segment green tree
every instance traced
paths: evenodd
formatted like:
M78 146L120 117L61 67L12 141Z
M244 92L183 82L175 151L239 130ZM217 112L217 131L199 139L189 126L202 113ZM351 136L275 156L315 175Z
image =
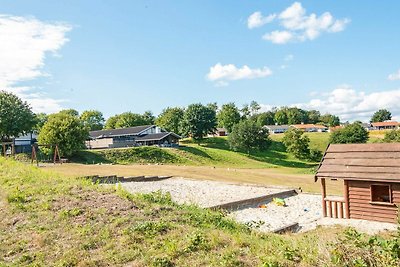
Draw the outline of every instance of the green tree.
M263 150L267 148L270 143L269 134L267 130L259 126L255 121L251 120L243 120L238 123L234 125L232 131L229 136L228 139L231 149L235 151L243 151L249 154L254 150Z
M288 108L284 107L282 108L281 108L275 112L274 121L279 125L283 125L288 124L287 109Z
M207 135L215 132L217 123L215 110L209 107L205 106L201 104L191 104L186 108L182 121L182 131L184 135L192 137L195 140L199 142L202 138Z
M45 113L38 113L36 114L35 115L35 124L33 128L33 132L34 131L38 134L39 134L41 129L43 126L47 121L49 116Z
M254 118L254 119L257 123L259 126L270 125L271 125L275 124L274 117L274 112L270 111L266 112L265 112L257 114Z
M0 91L0 140L7 140L13 137L19 136L20 134L24 134L32 130L36 122L34 113L32 111L30 106L25 102L15 95L4 91Z
M39 134L38 139L39 144L58 144L61 156L70 156L72 155L84 147L84 143L88 136L88 129L78 117L64 113L50 115L48 121L44 125L41 130Z
M308 110L310 111L306 111L306 113L308 120L307 118L308 123L316 124L316 123L320 122L320 119L321 115L319 111L315 110Z
M153 125L155 122L155 117L151 111L145 111L142 116L143 117L144 125Z
M116 128L116 124L118 120L120 115L118 114L113 116L112 116L108 118L105 124L104 128L107 129L114 129Z
M383 141L386 142L400 142L400 130L390 130L392 131L387 131L385 134Z
M293 154L296 158L303 159L309 159L310 157L310 151L309 146L310 140L308 136L304 135L304 132L298 129L294 128L291 127L288 131L285 132L282 141L286 148L289 153Z
M371 122L382 122L387 120L391 120L392 116L391 112L386 109L381 109L377 111L372 115Z
M103 115L100 111L94 110L88 110L86 111L85 111L81 114L80 119L87 128L91 131L99 130L103 129L104 123L105 121Z
M353 123L348 125L331 133L330 138L330 143L337 143L341 144L350 143L365 143L368 141L369 135L368 131L362 126L360 122L355 122Z
M239 110L234 103L230 103L222 105L221 109L218 113L217 116L218 124L220 127L224 127L228 132L229 133L231 132L234 125L238 123L241 119L240 113Z
M251 114L251 110L248 104L244 104L241 110L240 111L242 118L242 119L246 119L250 117Z
M325 125L331 127L339 126L340 125L340 121L339 117L334 115L329 114L325 114L320 117L320 122L321 122Z
M253 102L252 100L249 106L251 114L252 115L258 114L258 113L261 108L261 106L257 103L259 102L257 102L253 100Z
M58 113L62 114L65 114L70 115L75 117L79 117L79 112L77 110L73 109L64 109L65 110L62 110Z
M160 115L157 118L155 122L156 125L168 131L173 132L179 135L181 135L181 121L184 115L184 109L178 107L174 107L174 108L169 107L165 109L164 109Z
M287 123L291 125L294 124L307 123L308 119L306 112L306 111L303 110L295 107L291 107L293 108L288 108L286 109Z

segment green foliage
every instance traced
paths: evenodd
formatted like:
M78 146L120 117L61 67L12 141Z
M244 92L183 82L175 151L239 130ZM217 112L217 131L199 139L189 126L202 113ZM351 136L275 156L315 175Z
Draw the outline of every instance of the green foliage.
M36 114L35 115L35 127L34 125L33 130L38 134L39 134L41 129L45 123L46 123L48 119L48 115L44 113L38 113Z
M79 112L77 110L73 109L66 109L62 110L58 113L60 114L69 115L75 117L79 117Z
M181 135L181 128L180 124L184 114L184 109L178 107L172 108L169 107L165 109L162 112L157 118L155 122L156 125L166 130L166 131L173 132L179 135Z
M200 232L195 232L188 236L189 242L188 246L185 248L185 252L194 252L200 250L208 250L210 249L209 242L206 238L204 234Z
M63 156L70 156L72 155L84 147L84 143L88 136L88 130L78 118L64 113L59 113L50 116L48 121L43 126L38 137L39 144L50 144L55 145L56 143L59 147L60 153Z
M340 124L340 120L338 116L333 115L329 114L325 114L320 117L320 122L324 123L323 124L328 126L331 127L339 126Z
M260 127L267 125L271 125L275 124L274 118L275 114L274 112L270 111L266 112L260 113L256 115L251 117L251 119L255 120Z
M220 127L224 127L228 132L229 133L231 133L234 125L238 123L241 119L241 116L239 110L234 103L230 103L222 105L221 110L217 113L218 124Z
M282 141L286 148L288 152L293 154L296 158L303 159L309 159L310 157L310 151L309 146L310 140L305 134L304 136L304 132L298 129L294 128L290 128L289 130L285 132Z
M386 142L400 142L400 130L393 130L385 132L385 135L383 141Z
M330 138L330 143L344 144L347 143L365 143L368 141L369 135L368 131L358 122L354 122L354 123L348 125L331 133Z
M381 109L377 111L376 111L371 118L371 122L382 122L387 120L391 120L392 116L391 112L385 109Z
M306 111L307 121L307 123L310 123L315 124L319 122L320 122L321 116L320 112L316 110L308 110L310 111Z
M390 239L385 239L378 236L367 236L359 232L352 228L349 228L339 237L338 241L332 244L331 257L332 263L336 265L353 267L372 266L383 266L392 267L399 266L400 260L400 231L395 236Z
M284 125L288 124L288 118L286 110L286 108L281 108L275 112L274 118L275 122L279 125Z
M294 124L307 123L308 121L307 113L306 111L295 107L290 107L292 108L287 108L286 113L288 122L287 123L291 125Z
M249 154L253 150L263 150L267 148L270 143L269 134L267 130L262 127L258 126L257 123L251 120L243 120L237 124L233 126L233 129L228 138L231 149L238 151L244 151Z
M81 114L80 119L87 128L91 131L99 130L103 129L104 124L105 120L102 113L100 111L94 110L88 110L86 111L85 111Z
M130 112L126 112L112 116L107 120L104 128L109 129L126 128L130 127L146 125L150 125L154 124L154 117L150 111L146 111L143 115L141 114L134 113Z
M199 141L205 137L208 134L215 132L217 123L215 110L209 107L203 105L199 103L200 104L193 104L189 105L185 111L182 121L182 132L184 135L192 137L194 140Z
M4 91L0 91L0 141L3 140L18 136L25 133L31 131L35 124L35 118L34 114L31 110L31 107L25 102L15 95Z

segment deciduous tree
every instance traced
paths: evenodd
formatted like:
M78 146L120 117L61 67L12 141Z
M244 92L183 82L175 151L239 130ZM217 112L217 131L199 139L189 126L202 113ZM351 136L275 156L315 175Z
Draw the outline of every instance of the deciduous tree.
M270 143L269 134L267 130L259 126L255 121L251 120L243 120L238 123L234 125L231 133L228 138L231 149L237 151L243 151L249 154L254 150L262 150L267 148Z
M181 122L183 118L184 114L184 109L178 107L174 107L174 108L169 107L165 109L164 109L160 115L157 118L155 122L156 125L168 131L181 135Z
M369 135L368 131L362 126L360 122L355 122L353 123L348 125L343 128L335 130L335 131L331 133L330 138L330 143L337 143L341 144L350 143L365 143L368 141Z
M88 111L84 111L81 115L80 118L84 125L91 131L99 130L103 129L105 119L104 121L104 119L103 115L100 111L94 110L86 110Z
M184 135L191 137L195 140L199 141L207 135L215 132L217 123L215 110L209 107L205 106L201 104L192 104L187 107L184 113L182 124L182 131Z
M386 109L381 109L377 111L372 115L371 122L382 122L387 120L391 120L392 116L391 112Z
M230 103L222 105L221 109L218 113L217 116L218 124L220 127L224 127L228 132L229 133L231 132L234 125L238 123L241 119L240 113L239 110L234 103Z

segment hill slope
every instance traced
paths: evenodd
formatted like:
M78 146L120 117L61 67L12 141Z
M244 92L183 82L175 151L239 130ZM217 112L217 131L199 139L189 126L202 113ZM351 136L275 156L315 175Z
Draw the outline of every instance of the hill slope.
M339 229L319 229L306 234L290 235L261 234L250 231L246 226L240 225L228 219L221 213L190 206L179 206L172 202L170 197L156 193L145 195L131 195L119 189L107 188L91 184L86 180L68 178L8 160L0 158L0 266L247 266L308 266L325 265L370 266L396 266L399 257L389 249L394 246L393 240L382 240L387 245L380 247L374 243L368 242L368 238L351 231L343 234ZM343 241L337 240L337 234L342 237Z

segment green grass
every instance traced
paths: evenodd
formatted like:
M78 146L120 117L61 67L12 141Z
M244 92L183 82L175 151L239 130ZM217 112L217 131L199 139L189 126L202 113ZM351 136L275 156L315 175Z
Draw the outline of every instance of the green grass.
M281 235L257 233L229 219L222 213L192 206L178 205L171 201L170 196L159 193L131 195L120 188L97 186L84 179L74 179L9 160L0 158L0 266L339 266L372 266L371 262L364 262L363 259L372 260L373 266L398 266L398 257L391 250L394 238L390 237L375 239L352 232L344 232L339 228L319 229L303 234L293 234Z
M71 159L74 162L87 164L104 163L126 164L149 163L171 164L178 165L201 166L229 167L242 168L290 168L296 171L304 173L311 173L317 163L298 160L286 152L282 142L272 140L270 147L265 151L252 153L249 155L245 153L231 151L226 138L220 138L216 137L204 139L201 144L193 143L190 139L182 140L180 148L137 147L133 148L110 149L102 150L88 150L82 151L76 156Z

